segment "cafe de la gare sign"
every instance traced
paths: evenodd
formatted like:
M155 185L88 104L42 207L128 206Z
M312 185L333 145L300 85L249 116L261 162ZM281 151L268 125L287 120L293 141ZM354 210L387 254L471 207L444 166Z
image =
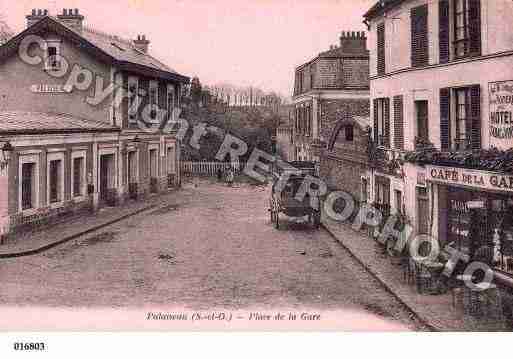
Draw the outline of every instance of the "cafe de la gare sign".
M449 167L427 166L426 169L426 176L428 181L440 183L448 185L473 187L479 189L488 190L513 192L513 175L504 175L491 172L454 168Z

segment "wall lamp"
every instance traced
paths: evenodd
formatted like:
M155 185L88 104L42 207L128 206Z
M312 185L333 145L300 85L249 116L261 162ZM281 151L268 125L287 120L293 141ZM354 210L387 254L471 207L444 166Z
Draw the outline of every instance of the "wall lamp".
M14 148L11 143L9 141L5 142L1 149L2 154L2 158L0 160L0 169L3 170L7 167L10 162Z

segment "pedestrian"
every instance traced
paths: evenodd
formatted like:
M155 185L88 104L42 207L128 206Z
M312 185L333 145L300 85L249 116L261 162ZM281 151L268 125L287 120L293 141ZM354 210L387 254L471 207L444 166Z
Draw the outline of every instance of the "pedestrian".
M217 171L217 178L218 182L221 182L222 180L223 175L223 171L221 167L219 167Z
M231 167L228 167L226 175L226 181L229 187L232 187L234 179L234 175L233 171Z

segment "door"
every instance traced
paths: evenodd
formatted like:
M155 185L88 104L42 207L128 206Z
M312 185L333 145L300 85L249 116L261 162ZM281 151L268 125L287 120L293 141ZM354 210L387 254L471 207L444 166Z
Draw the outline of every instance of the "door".
M106 201L108 197L108 186L109 182L108 180L109 170L108 155L104 155L100 157L100 198L104 201Z
M427 192L427 188L421 187L417 187L417 230L418 234L429 234L429 198Z

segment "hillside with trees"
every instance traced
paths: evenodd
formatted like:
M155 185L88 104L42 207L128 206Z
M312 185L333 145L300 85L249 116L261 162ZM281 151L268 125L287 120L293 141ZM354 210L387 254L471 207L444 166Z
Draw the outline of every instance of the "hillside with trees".
M8 41L14 34L14 33L7 23L4 16L0 13L0 45L1 45Z
M278 126L283 116L282 108L285 104L284 98L273 92L267 93L257 88L243 88L230 85L203 86L197 77L191 80L190 88L184 95L184 109L183 116L189 123L191 128L196 125L202 123L217 128L217 131L209 131L202 138L199 150L189 147L189 140L192 133L192 128L184 142L183 160L196 161L202 160L215 161L215 156L226 134L234 135L247 143L249 149L247 155L241 159L246 161L252 150L256 148L272 154L274 150L273 140Z

